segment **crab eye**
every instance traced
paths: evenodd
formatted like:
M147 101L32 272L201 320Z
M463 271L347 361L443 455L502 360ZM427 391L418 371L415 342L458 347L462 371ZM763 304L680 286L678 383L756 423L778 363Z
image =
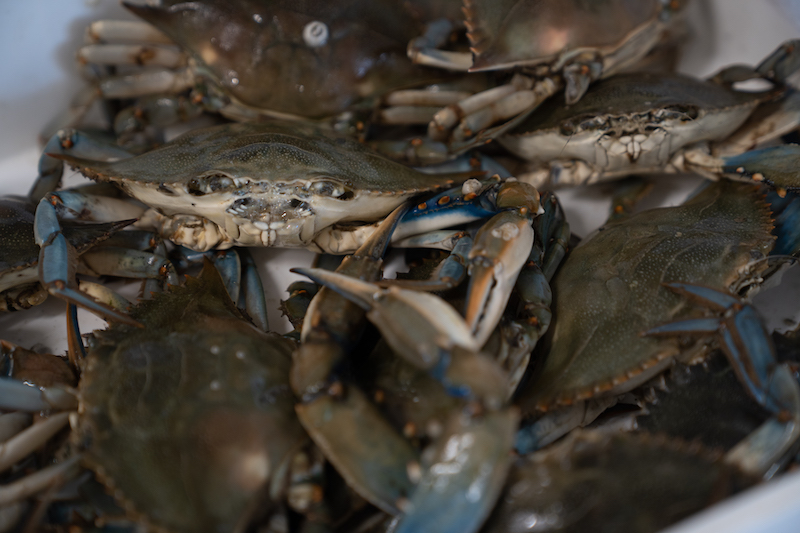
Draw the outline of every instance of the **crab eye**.
M352 193L341 184L337 182L326 180L314 181L309 185L308 190L315 195L340 199L344 200L352 198Z
M698 115L698 109L693 106L683 106L677 105L675 106L670 106L660 110L657 113L657 117L663 120L677 120L688 121L696 119Z
M289 207L294 211L296 215L303 215L311 213L310 205L306 202L302 201L298 199L293 199L289 201Z
M230 178L223 175L211 175L192 178L187 185L187 192L192 195L197 196L201 196L207 194L235 188L235 182Z

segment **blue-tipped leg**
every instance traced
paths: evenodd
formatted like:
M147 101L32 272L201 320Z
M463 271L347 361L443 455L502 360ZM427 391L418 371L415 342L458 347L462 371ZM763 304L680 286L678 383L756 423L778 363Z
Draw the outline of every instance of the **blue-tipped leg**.
M40 281L49 293L88 310L107 320L119 322L137 326L142 326L126 314L97 301L93 298L79 290L75 282L75 276L77 269L77 252L64 236L52 205L47 200L42 199L37 207L34 226L34 233L36 242L41 248L39 259L39 273Z
M754 308L733 295L709 288L683 283L669 283L667 288L690 299L699 304L723 312L723 316L715 319L707 318L674 322L648 330L644 335L684 335L717 333L719 342L739 380L751 397L775 415L729 453L726 459L753 473L769 476L787 460L787 455L796 450L800 436L800 385L785 365L778 365L772 341Z

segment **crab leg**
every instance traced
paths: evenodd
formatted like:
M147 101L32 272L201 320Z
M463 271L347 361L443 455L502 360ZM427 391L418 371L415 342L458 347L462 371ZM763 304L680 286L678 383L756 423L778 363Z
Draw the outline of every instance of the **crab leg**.
M185 55L176 46L133 44L93 44L82 47L78 52L77 56L79 62L110 66L121 65L154 66L173 68L183 65L186 60Z
M777 365L774 354L774 347L755 309L734 296L710 288L683 283L672 283L665 286L671 290L707 307L724 313L723 318L709 318L680 321L667 324L649 330L646 335L719 334L722 348L737 376L751 397L774 414L774 417L730 453L729 461L744 461L743 467L762 475L768 474L773 465L780 464L800 439L800 386L787 368Z
M60 413L52 416L31 426L0 445L0 471L4 471L35 450L68 425L69 421L69 413Z
M62 233L61 228L51 204L43 199L37 206L34 230L37 244L41 247L39 262L39 275L41 282L47 289L49 293L85 308L104 318L134 325L139 324L125 314L97 301L78 290L74 281L76 272L77 255L75 250Z
M34 495L54 484L74 476L79 470L80 455L76 455L58 464L50 466L40 470L35 473L0 488L0 506L6 506L14 503Z
M64 129L59 131L48 140L38 164L38 175L27 197L35 204L49 192L54 190L59 186L63 173L64 161L51 155L68 153L92 159L99 158L124 158L132 155L114 145L102 143L97 139L75 130L69 129ZM118 216L115 220L120 220Z
M447 43L447 41L456 28L452 21L445 19L438 19L427 24L424 34L410 41L407 48L408 58L414 63L433 67L466 72L472 66L473 58L471 52L454 52L439 49Z
M749 151L737 156L722 158L721 172L752 178L756 181L766 183L775 188L782 197L787 190L800 189L800 146L790 144Z
M150 24L142 21L104 20L99 20L91 23L87 29L87 37L90 41L95 43L108 42L131 42L165 44L175 44L165 34Z
M192 87L196 81L194 75L189 68L177 70L163 70L140 72L139 73L106 78L99 83L99 89L104 98L132 98L157 93L177 93Z
M103 222L117 221L123 219L129 219L140 218L146 210L146 206L129 198L116 198L104 195L93 194L86 192L91 186L93 190L94 185L86 187L48 193L44 198L53 205L60 220L77 220ZM63 161L53 158L49 158L60 162L63 166Z
M793 74L800 69L800 40L790 40L785 42L766 58L756 67L756 71L763 77L779 82L784 82Z
M485 143L517 125L543 102L559 90L560 85L549 78L531 84L526 78L518 76L508 84L478 93L458 103L445 107L435 115L428 128L428 137L436 141L448 142L453 153L457 154ZM499 122L497 126L489 127Z
M255 264L249 252L244 248L231 249L222 251L197 252L184 247L177 247L175 253L180 257L176 260L183 269L192 264L200 264L205 258L212 262L221 276L231 299L237 303L237 307L245 311L258 327L264 331L268 331L266 308L266 301L262 283Z
M28 412L34 412L47 411L53 409L61 410L66 409L73 409L78 405L74 394L62 388L56 387L40 388L25 384L17 380L9 378L0 378L0 407L4 410L16 410Z

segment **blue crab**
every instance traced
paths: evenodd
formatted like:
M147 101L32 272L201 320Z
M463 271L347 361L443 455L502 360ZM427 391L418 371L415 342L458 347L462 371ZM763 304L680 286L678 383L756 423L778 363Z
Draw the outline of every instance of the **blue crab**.
M356 254L345 259L334 274L320 269L295 269L324 285L308 306L292 374L292 385L300 401L296 412L312 438L353 488L377 507L397 517L396 531L416 531L426 526L440 531L475 531L491 509L502 487L517 421L516 411L507 401L519 380L501 366L500 360L479 350L499 320L498 312L485 312L473 337L473 309L467 303L466 321L446 302L436 296L407 288L416 284L408 279L383 289L374 283L380 275L380 258L402 213L396 211L382 223L381 228ZM560 210L554 198L546 196L545 213L533 220L538 238L516 283L520 294L519 313L512 312L516 327L508 342L529 351L550 322L543 310L549 303L549 291L540 291L563 253L559 240ZM510 209L493 217L504 222L487 225L496 229L476 234L471 270L474 276L497 267L482 264L480 249L508 245L490 235L512 218L521 219L513 226L522 232L535 208L522 211ZM355 344L365 316L383 333L385 346L366 361L360 361ZM510 196L509 207L519 203L514 197L528 194L522 184L511 182L503 195ZM460 267L444 259L438 268L440 278L455 276ZM357 378L362 374L382 376L383 387ZM488 308L505 308L505 301L493 298ZM392 417L382 412L385 402L395 406ZM453 287L424 281L418 287ZM416 406L411 397L425 397L425 405ZM480 284L471 283L470 292L484 292ZM524 372L528 358L521 356L520 371ZM415 442L428 443L422 454Z
M469 40L471 44L472 60L458 59L471 72L516 69L522 72L508 83L471 96L438 112L429 126L428 134L431 139L449 142L452 153L485 143L520 122L543 102L563 88L567 104L571 105L579 100L592 82L633 66L661 42L683 8L684 2L653 0L603 0L589 3L577 0L560 0L509 2L499 2L488 0L468 0L463 3ZM450 67L459 68L454 62Z
M669 368L673 360L699 361L717 333L747 393L773 414L771 420L728 457L759 476L771 471L773 464L780 464L797 439L800 417L800 388L785 367L776 365L768 339L751 308L732 295L756 289L771 271L766 260L775 242L771 212L757 186L723 181L709 185L682 206L650 210L609 223L574 249L553 280L555 318L546 356L529 382L520 389L517 401L527 415L547 412L544 418L521 431L517 445L525 451L552 441L568 427L589 422L622 395ZM710 317L699 322L681 322L698 316L698 308L687 303L686 297L724 312L724 320ZM766 434L771 442L761 454L752 451ZM677 324L656 328L668 320L677 320ZM680 294L664 286L670 282Z
M515 411L503 405L507 383L503 372L493 360L478 352L479 345L454 309L434 295L392 287L385 292L355 277L375 280L380 274L380 258L401 213L396 210L367 244L338 268L338 274L298 270L318 281L339 281L331 286L343 297L326 287L317 294L309 307L293 369L292 385L301 402L297 407L298 416L320 448L354 488L377 507L391 514L402 513L397 531L415 531L424 526L443 531L475 531L498 495L508 463L508 456L517 419ZM437 376L446 388L464 399L442 420L442 430L427 453L428 459L421 459L418 450L388 422L362 389L340 373L352 351L366 311L358 308L367 308L366 315L378 326L393 350L412 365ZM408 335L410 324L415 326L415 339ZM465 496L464 489L471 486L471 496ZM478 413L469 414L469 405Z
M758 175L759 171L746 169L749 164L758 164L768 180L771 172L782 173L788 168L770 164L774 154L742 153L761 143L775 139L797 127L800 120L798 93L784 84L785 79L800 66L797 52L800 42L790 41L780 47L755 68L732 66L706 81L675 73L651 73L621 74L600 81L577 103L567 106L564 97L554 97L523 123L499 139L505 148L529 162L518 174L520 178L538 187L546 183L554 185L580 185L636 174L659 172L696 171L714 179L721 173L735 175ZM772 88L756 91L735 90L734 83L755 78L771 82Z
M514 124L565 84L571 101L579 99L590 82L635 64L663 39L684 2L657 0L604 0L589 7L580 2L524 2L520 4L469 1L462 4L467 20L462 21L460 0L382 2L379 8L368 2L261 3L244 1L224 3L212 0L188 4L174 1L145 6L125 4L130 10L165 33L106 20L90 27L89 36L109 44L96 44L82 49L78 56L86 63L152 66L144 71L99 80L100 92L107 97L130 97L158 93L117 118L117 132L142 129L143 122L168 122L199 113L196 102L233 120L256 120L263 116L283 119L334 118L334 127L362 130L364 119L392 125L428 124L428 141L400 150L391 143L384 149L393 156L418 160L443 160L487 141ZM434 49L466 25L472 51L453 52ZM516 67L525 73L496 88L486 72ZM358 108L368 109L374 96L382 96L385 108L368 119ZM194 88L192 98L161 96ZM447 72L471 69L467 78ZM438 68L418 67L406 55L417 63ZM555 37L550 23L558 25Z
M15 373L12 379L1 379L3 408L37 413L46 404L49 419L19 433L15 463L54 433L42 434L47 427L63 428L68 417L73 417L72 456L35 474L51 482L75 468L76 460L92 469L121 505L129 519L166 531L237 531L260 512L273 512L292 484L289 479L300 472L294 464L308 440L294 413L294 399L288 384L294 342L277 334L261 332L246 320L230 298L220 276L210 264L199 276L139 304L130 313L148 329L119 324L93 334L75 395L74 382L42 382L43 373ZM22 478L28 489L20 498L42 489L31 480ZM37 386L22 384L21 378ZM57 360L56 356L37 356Z
M541 213L538 192L530 186L494 178L482 182L470 178L481 173L425 174L386 159L355 141L295 125L238 123L193 130L159 149L134 157L111 162L93 161L55 153L95 180L112 183L152 208L139 223L150 224L169 241L200 251L229 248L233 245L299 247L339 254L356 249L375 229L375 221L412 198L461 184L419 204L407 214L392 237L403 245L452 248L455 254L465 254L461 231L449 230L430 239L428 232L490 217L468 256L474 270L469 318L471 326L480 329L479 338L485 340L493 325L502 310L515 280L527 260L535 236L529 220Z
M404 105L407 98L400 89L424 86L454 78L444 71L417 66L405 57L407 44L422 31L427 21L440 17L451 18L459 13L461 1L413 2L384 1L377 5L363 0L300 3L208 0L190 3L170 0L153 4L123 3L126 8L147 22L98 21L89 28L89 37L97 42L79 50L80 61L94 65L122 66L133 70L122 75L99 77L99 92L106 98L146 97L116 118L118 133L131 133L152 122L159 126L198 114L203 108L235 120L257 120L265 117L296 120L325 119L346 115L363 106L369 116L372 101L398 90L390 105L397 108L381 120L404 123L421 112ZM414 95L417 105L439 106L461 99L470 92L429 90ZM423 110L423 120L427 122L433 112ZM190 97L174 96L192 89Z
M354 141L296 125L272 124L230 124L190 131L164 146L135 157L108 162L74 158L66 154L56 154L96 181L115 183L126 193L151 207L152 223L171 241L199 251L227 248L235 245L257 246L305 247L318 251L341 253L355 248L346 228L339 230L340 240L336 242L335 225L377 220L416 194L448 188L471 177L467 174L437 176L424 174L384 158Z

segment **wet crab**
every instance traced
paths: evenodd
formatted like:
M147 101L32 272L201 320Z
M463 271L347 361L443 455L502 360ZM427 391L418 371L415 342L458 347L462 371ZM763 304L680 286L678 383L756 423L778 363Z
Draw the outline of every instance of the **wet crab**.
M127 193L152 207L140 223L150 224L167 239L196 250L225 249L234 245L300 247L340 254L358 247L376 228L373 222L413 197L463 183L417 205L405 217L392 237L406 246L422 246L452 249L456 255L468 253L463 231L451 230L436 234L432 231L490 217L470 254L476 274L470 279L475 292L471 300L470 322L473 327L493 323L502 311L515 279L524 266L535 237L529 221L540 213L539 194L531 186L495 178L482 182L471 178L476 172L440 175L425 174L391 161L348 139L296 125L268 124L230 124L191 131L163 147L135 157L109 162L82 160L67 154L56 154L96 180L114 183ZM493 328L491 324L478 334L483 340Z
M201 2L168 1L147 5L124 3L125 7L147 22L97 21L87 32L96 43L80 49L79 60L94 65L147 67L124 75L99 78L99 91L105 98L130 98L156 94L139 100L132 109L117 116L117 133L128 134L152 122L161 125L197 115L202 108L236 120L257 120L266 117L297 120L333 118L362 105L369 116L371 100L402 88L423 86L454 77L443 71L416 66L406 58L406 46L432 18L457 16L461 1L415 2L384 1L378 5L364 1L313 2L309 3L205 0ZM418 93L411 99L419 105L438 106L461 99L470 92L437 90ZM406 123L409 107L403 107L405 97L400 92L389 105L397 107L394 118L387 115L383 121ZM192 87L192 97L177 96Z
M37 476L52 480L77 459L92 469L124 508L129 518L166 531L236 531L255 517L271 513L290 488L295 458L308 440L293 411L294 399L287 382L294 342L275 334L260 331L242 317L213 267L209 265L200 276L138 305L130 312L147 330L119 324L93 335L77 389L77 413L73 413L75 457L40 471ZM34 412L43 410L75 409L75 398L69 399L69 388L27 377L38 386L22 385L23 374L16 373L13 380L2 379L4 408ZM15 437L23 454L42 442L37 424ZM38 489L25 477L19 483L29 487L18 498ZM60 422L66 412L50 416Z
M800 118L797 92L783 84L785 80L798 66L798 41L790 41L781 46L757 67L729 67L707 81L673 73L648 73L622 74L602 80L593 86L579 103L567 106L563 97L556 97L546 103L522 124L502 137L499 141L516 155L530 162L519 174L521 178L537 186L547 183L555 185L577 185L613 179L632 174L688 170L701 172L715 178L720 173L752 175L758 173L736 170L758 159L758 155L739 154L759 144L775 139L797 127ZM733 89L734 82L753 79L768 80L774 85L763 91L744 91ZM772 156L761 157L769 161Z
M689 335L694 328L700 338L684 348L675 334L657 338L644 335L670 319L679 320L696 317L699 308L686 304L685 297L672 292L661 283L681 281L681 290L699 302L704 298L715 308L725 308L729 317L744 317L749 308L743 307L736 298L717 291L745 292L759 285L768 272L766 256L774 245L771 214L756 186L720 181L707 187L682 206L652 210L611 222L577 247L554 278L555 312L556 318L547 355L530 382L521 389L518 400L525 413L550 412L543 420L520 433L519 446L526 450L550 441L568 427L592 420L619 396L661 372L671 364L671 359L696 360L706 351L712 320L707 318L705 330L689 323L666 329ZM730 332L723 342L746 390L785 424L781 430L788 441L773 437L774 450L751 469L762 474L770 469L772 462L780 462L796 435L798 398L783 368L776 366L764 344L766 335L746 334L745 340L738 343L734 326L729 323ZM701 284L717 290L698 288L687 284ZM719 319L714 319L714 331L721 326ZM586 303L575 306L576 298Z
M566 85L570 101L578 100L590 82L633 65L661 41L682 2L610 0L591 6L578 2L530 2L517 5L470 1L464 5L473 52L445 52L432 48L448 41L453 30L462 26L459 0L429 2L383 2L378 10L368 2L297 4L275 2L265 5L252 2L223 3L210 1L197 3L167 2L152 6L124 5L168 35L189 57L188 62L177 50L163 44L165 36L149 27L106 21L93 25L89 33L94 39L111 43L91 45L80 52L81 60L90 63L152 65L161 67L100 81L100 91L107 97L128 97L195 89L193 100L234 120L255 120L262 116L284 118L329 118L343 113L371 96L386 96L376 122L387 124L429 124L428 142L401 149L379 143L389 155L423 161L445 159L488 141L524 117L542 101ZM118 116L117 132L140 129L143 121L173 121L197 114L192 99L161 97L144 100L133 112ZM476 72L449 86L447 71L416 66L404 57L407 49L414 62L454 70L490 71L521 67L526 74L497 87ZM347 118L335 127L347 127ZM503 125L483 132L500 121ZM137 44L113 44L132 41Z
M604 0L600 2L560 1L494 2L490 0L471 0L465 2L466 23L473 56L472 61L461 59L460 63L469 66L470 71L495 71L516 68L522 71L508 83L474 95L437 113L429 127L428 134L431 139L449 142L451 152L457 153L469 147L482 144L517 124L548 98L564 87L567 104L573 104L579 100L592 82L631 67L661 41L673 21L683 8L683 2L655 0L638 1L620 0ZM454 62L450 67L459 68Z

